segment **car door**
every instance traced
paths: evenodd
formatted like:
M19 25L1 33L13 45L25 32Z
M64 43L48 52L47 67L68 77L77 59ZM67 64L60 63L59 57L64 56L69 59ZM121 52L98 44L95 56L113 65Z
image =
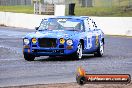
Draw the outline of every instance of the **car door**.
M93 52L95 48L94 49L95 45L95 35L93 29L92 22L91 24L91 19L86 19L85 21L84 19L85 30L85 34L84 45L85 51L89 53L89 52Z
M98 48L99 44L99 40L100 36L99 38L99 32L95 23L92 19L91 22L91 28L93 35L94 39L93 37L94 41L93 39L93 49L96 50Z

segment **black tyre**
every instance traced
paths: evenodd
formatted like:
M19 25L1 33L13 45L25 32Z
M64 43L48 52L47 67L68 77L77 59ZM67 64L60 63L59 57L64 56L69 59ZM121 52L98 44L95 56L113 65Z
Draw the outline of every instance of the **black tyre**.
M56 56L49 56L49 58L56 58Z
M104 43L101 41L100 40L99 46L97 50L94 54L94 56L98 57L102 57L104 53Z
M24 59L28 61L34 61L35 57L36 56L32 56L34 55L24 53Z
M74 53L73 57L78 60L82 59L82 52L83 48L82 50L82 45L83 44L79 43L77 49L78 50Z

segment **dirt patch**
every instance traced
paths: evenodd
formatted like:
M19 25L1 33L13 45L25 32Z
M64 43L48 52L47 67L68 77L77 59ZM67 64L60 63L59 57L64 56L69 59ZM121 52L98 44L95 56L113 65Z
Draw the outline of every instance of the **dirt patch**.
M132 83L128 84L86 84L82 86L77 84L78 83L61 83L59 84L47 84L41 85L43 84L39 85L33 85L23 86L9 87L5 87L8 88L132 88Z

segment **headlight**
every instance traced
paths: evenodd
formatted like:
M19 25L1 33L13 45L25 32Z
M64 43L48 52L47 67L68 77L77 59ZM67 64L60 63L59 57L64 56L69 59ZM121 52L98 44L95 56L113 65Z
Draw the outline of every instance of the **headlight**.
M37 43L37 39L35 38L33 38L32 41L33 44Z
M28 45L29 43L29 39L24 39L23 41L25 45Z
M60 38L60 43L63 44L65 43L65 39L64 38Z
M70 47L73 43L74 42L70 39L66 41L67 45L70 45Z

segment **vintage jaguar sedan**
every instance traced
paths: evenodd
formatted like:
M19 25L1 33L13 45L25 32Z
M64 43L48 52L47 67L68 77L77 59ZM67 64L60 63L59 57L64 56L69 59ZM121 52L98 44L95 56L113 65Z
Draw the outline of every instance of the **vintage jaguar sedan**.
M42 20L39 27L36 27L36 31L32 33L27 34L23 39L23 52L25 60L30 61L32 61L36 58L34 57L45 56L52 56L50 57L59 56L69 56L73 58L74 59L82 59L82 56L85 54L92 54L99 57L103 56L104 50L104 34L101 29L98 29L96 24L92 19L87 16L59 16L57 17L53 17L45 19L42 19Z

